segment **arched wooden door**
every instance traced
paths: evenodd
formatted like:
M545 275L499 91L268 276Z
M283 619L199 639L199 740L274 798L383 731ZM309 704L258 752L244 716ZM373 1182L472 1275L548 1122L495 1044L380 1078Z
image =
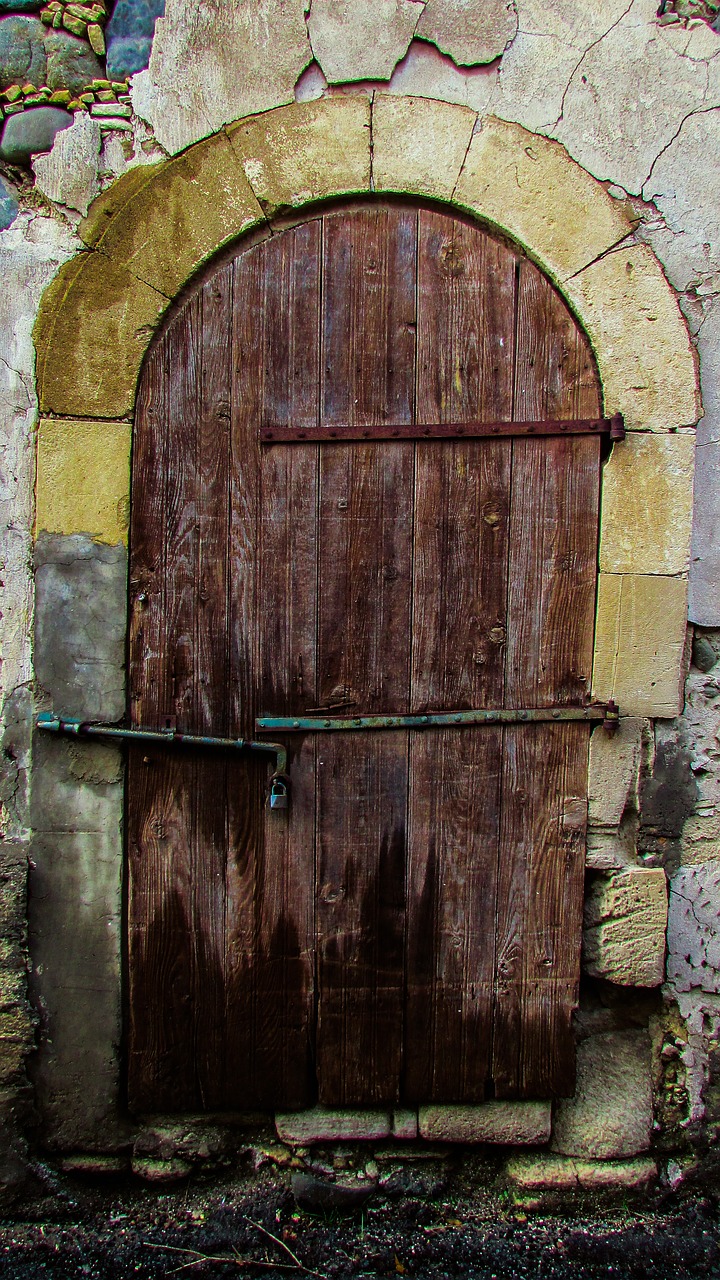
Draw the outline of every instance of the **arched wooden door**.
M258 717L346 718L346 727L288 731L292 799L286 812L267 809L267 760L216 752L134 747L128 776L129 1094L133 1108L151 1110L364 1105L567 1095L575 1083L571 1020L578 988L589 723L565 721L370 729L354 723L364 717L583 707L591 678L600 455L598 434L498 429L488 437L461 438L462 424L594 418L600 413L598 383L587 342L560 297L531 263L478 227L439 211L374 203L325 213L241 251L190 294L148 356L139 393L133 467L130 684L132 723L213 735L259 737Z

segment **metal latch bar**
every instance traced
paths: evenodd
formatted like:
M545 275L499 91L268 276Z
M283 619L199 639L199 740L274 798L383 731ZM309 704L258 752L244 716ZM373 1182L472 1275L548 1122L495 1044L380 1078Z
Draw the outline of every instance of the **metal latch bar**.
M283 744L265 741L261 742L249 739L206 736L179 732L174 728L155 730L140 727L128 728L59 716L51 712L40 712L35 723L38 729L68 736L130 741L150 741L166 745L213 748L255 752L275 755L276 765L273 778L284 777L287 767L287 750Z
M376 715L353 717L288 717L264 716L255 720L256 732L309 732L398 729L424 729L436 727L467 727L476 725L576 721L602 722L609 732L616 728L619 720L619 709L612 700L605 704L594 704L587 707L538 708L526 709L483 709L408 715Z
M590 434L607 434L612 441L625 439L625 427L622 413L606 418L545 420L516 422L508 421L419 424L387 424L324 426L306 428L284 425L261 427L258 434L260 444L267 445L282 443L311 444L321 442L370 442L374 441L513 437L518 436L548 436Z

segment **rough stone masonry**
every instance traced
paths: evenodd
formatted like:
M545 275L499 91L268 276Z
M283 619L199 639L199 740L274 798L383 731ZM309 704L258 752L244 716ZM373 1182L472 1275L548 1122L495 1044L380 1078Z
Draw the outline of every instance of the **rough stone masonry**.
M402 1136L536 1146L507 1165L515 1185L643 1186L656 1175L676 1186L717 1140L716 1070L720 1005L720 266L718 146L720 142L720 45L716 5L650 0L265 0L172 0L89 7L0 0L0 272L0 485L3 600L0 639L0 879L0 1180L10 1190L28 1174L28 1141L45 1150L130 1161L154 1177L173 1176L227 1151L216 1130L143 1126L124 1113L121 1100L122 767L113 749L56 750L32 739L33 713L60 700L66 713L113 720L123 715L128 471L133 385L112 344L92 343L109 317L138 362L158 317L194 270L245 228L323 192L382 190L449 200L503 228L544 265L589 328L608 398L624 395L629 447L610 456L604 473L596 686L619 701L624 716L616 739L592 735L583 986L578 1017L579 1091L554 1110L436 1108L406 1115L277 1117L277 1163L315 1141ZM89 335L82 366L67 373L62 323L81 270ZM85 388L84 404L38 403L37 380L54 359L69 398ZM697 367L703 402L680 394ZM648 351L663 374L646 378Z

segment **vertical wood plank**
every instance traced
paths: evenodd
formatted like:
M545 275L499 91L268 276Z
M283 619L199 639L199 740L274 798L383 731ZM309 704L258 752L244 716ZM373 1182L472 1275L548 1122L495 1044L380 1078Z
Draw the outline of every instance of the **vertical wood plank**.
M258 659L257 573L259 481L260 461L257 434L263 400L265 375L264 248L261 243L234 260L232 340L231 435L229 467L230 520L229 535L228 674L230 725L232 735L254 737ZM224 1065L225 1104L233 1107L242 1096L256 1106L257 1074L255 1062L256 966L257 947L256 906L257 882L262 870L263 808L267 766L251 756L228 766L227 814L226 985L226 1051Z
M169 749L158 748L133 756L132 776L144 801L129 823L131 878L131 964L134 1007L157 1028L157 1039L144 1044L139 1015L135 1017L130 1046L130 1096L137 1100L147 1095L147 1079L158 1105L172 1108L197 1104L194 1056L194 1014L191 996L195 968L192 887L196 817L193 755L172 755ZM157 713L161 725L166 715L177 715L179 728L194 729L194 585L197 562L196 513L196 474L198 299L193 297L182 309L164 340L160 368L164 367L167 443L163 450L163 479L151 481L142 493L147 518L157 521L155 537L163 542L164 585L157 686ZM138 529L144 522L137 511Z
M544 440L515 440L513 449L506 676L506 705L510 707L582 705L590 691L597 556L600 444L598 436L573 436L565 438L549 437Z
M598 437L568 437L543 440L520 439L513 442L512 500L510 522L510 581L506 686L507 706L580 705L590 687L597 552L600 441ZM531 263L522 263L518 303L515 416L557 418L599 413L598 391L589 378L591 359L588 344L556 292Z
M165 547L161 529L165 503L166 395L166 343L157 344L146 363L138 394L133 449L131 531L129 649L129 704L131 723L160 726L160 700L163 695ZM157 868L162 867L163 857L154 835L152 816L164 808L156 783L163 782L159 772L144 765L144 749L131 746L128 752L127 776L128 940L128 1091L131 1108L155 1105L158 1069L167 1039L164 1026L164 1001L157 999L154 983L156 941L153 930L159 916ZM167 1074L159 1068L160 1080Z
M145 365L138 392L132 456L132 494L129 581L129 709L132 724L160 728L162 715L166 714L164 673L164 611L166 568L162 522L166 501L166 451L169 432L167 421L167 341L166 337L151 353Z
M414 532L411 708L413 713L500 706L503 698L511 442L491 441L418 443L417 450Z
M228 663L228 566L232 300L233 268L230 264L214 274L200 293L199 419L197 432L198 542L195 655L195 731L203 734L224 735L229 731ZM208 751L197 758L194 781L197 814L193 858L193 933L195 949L193 995L195 1012L194 1047L198 1094L203 1107L210 1109L224 1105L222 1074L217 1068L224 1055L225 1019L226 812L224 800L227 786L228 758Z
M512 416L517 257L508 249L479 230L444 214L420 211L418 235L418 356L417 423L438 422L489 421L508 419Z
M417 735L411 745L410 829L408 859L408 938L404 1099L409 1102L482 1102L491 1076L494 963L494 933L500 811L501 731L491 728L476 730L438 730Z
M515 421L527 421L600 416L602 411L599 382L590 344L556 290L533 264L524 258L519 265L517 308L517 343L513 417Z
M330 734L318 747L318 899L317 903L318 1011L316 1060L320 1103L329 1106L371 1106L399 1101L402 1049L405 892L404 875L407 796L406 734Z
M315 901L314 850L316 742L312 736L303 742L293 735L288 739L291 799L288 811L266 813L263 863L256 894L257 948L256 1054L258 1075L270 1103L301 1107L315 1099L311 1056L314 1009L314 947ZM264 451L261 460L260 654L261 709L264 714L292 714L316 703L317 526L318 448L310 444L301 447L281 446ZM321 224L317 219L265 245L265 382L260 421L269 425L281 422L309 430L317 426L319 413L319 316Z
M450 731L415 736L411 743L410 824L408 852L408 927L405 1084L408 1100L479 1101L484 1097L491 1069L495 909L499 828L500 732ZM436 442L417 445L411 700L413 712L502 705L503 689L511 443L507 441ZM510 419L512 411L516 258L478 231L444 215L422 211L419 216L418 281L418 422Z
M588 729L574 724L505 728L497 940L497 985L493 1055L496 1092L501 1096L544 1096L573 1092L574 1060L571 1020L579 983ZM589 687L596 577L600 447L598 438L515 439L513 447L505 701L509 707L581 704ZM589 346L557 294L532 264L522 262L519 285L514 416L519 419L589 416L599 412L599 398Z
M168 426L170 433L166 454L165 563L165 653L168 714L175 715L178 729L194 731L196 711L195 649L197 637L197 578L199 554L198 519L198 430L200 411L201 306L197 294L188 300L168 332ZM187 974L191 993L195 990L198 951L193 899L193 886L198 830L198 771L201 766L197 751L173 753L168 747L159 766L170 771L174 785L163 790L168 805L164 821L173 831L168 850L172 860L163 899L165 946L169 954L160 962L175 978L167 987L165 1019L187 1007ZM195 1056L195 1004L190 997L191 1032L184 1047L184 1064L181 1068L179 1042L177 1080L168 1081L167 1088L199 1103Z
M579 723L505 727L504 737L496 995L493 1053L493 1073L497 1097L545 1097L571 1094L574 1086L574 1047L570 1020L578 999L584 858L588 726Z
M128 824L128 856L130 869L129 926L129 976L130 1018L128 1044L128 1093L132 1111L163 1110L190 1110L197 1106L193 1056L194 1037L193 974L189 832L193 823L191 791L187 784L187 766L177 755L155 748L141 754L135 748L129 780L132 784L132 815Z
M399 1096L402 1050L406 809L407 805L407 733L331 735L318 746L317 883L318 1021L316 1053L320 1100L328 1106L396 1101ZM319 532L318 704L356 708L359 714L404 709L408 704L413 458L413 444L328 446L321 453ZM329 215L324 221L322 327L322 425L411 421L414 394L416 214L401 209L373 209L348 216Z

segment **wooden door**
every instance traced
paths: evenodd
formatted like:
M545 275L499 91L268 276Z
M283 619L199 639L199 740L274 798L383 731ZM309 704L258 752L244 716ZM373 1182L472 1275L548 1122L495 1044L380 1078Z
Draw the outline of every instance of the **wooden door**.
M587 341L557 293L533 264L481 229L436 210L377 203L327 213L240 251L189 295L150 352L140 386L134 451L131 550L130 710L133 723L206 734L256 737L258 716L362 716L582 706L589 691L596 573L600 445L597 433L442 438L442 424L584 419L600 413L598 383ZM268 764L254 757L167 748L132 749L128 774L129 1097L138 1110L367 1105L563 1095L574 1090L572 1015L578 991L589 724L552 723L288 733L292 801L284 813L266 807ZM382 427L395 439L332 439Z

